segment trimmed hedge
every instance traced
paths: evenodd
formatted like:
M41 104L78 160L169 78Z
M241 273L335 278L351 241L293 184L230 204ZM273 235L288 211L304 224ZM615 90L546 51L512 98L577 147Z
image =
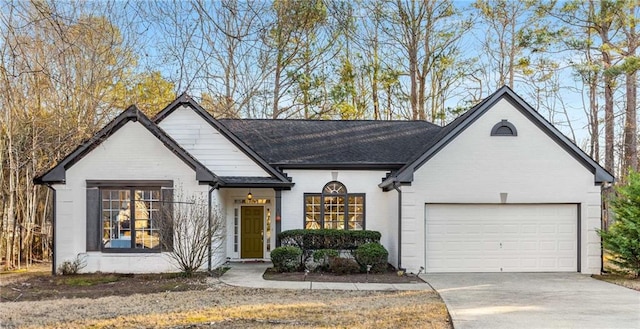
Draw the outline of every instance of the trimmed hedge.
M387 269L388 265L388 251L381 244L377 243L368 243L360 246L354 253L355 259L363 272L366 272L367 265L371 265L371 272L375 273L379 273L383 272Z
M339 251L332 249L322 249L318 250L314 250L312 254L314 263L317 264L316 270L324 271L329 269L329 265L330 259L334 258L339 257Z
M283 246L296 246L304 251L325 249L344 250L355 250L360 246L367 243L379 243L381 236L380 232L365 230L347 230L325 229L314 230L299 229L295 230L282 231L278 236Z
M293 272L298 270L301 266L301 259L302 251L300 248L292 246L285 246L281 247L278 247L272 250L270 255L274 266L275 270L281 272Z

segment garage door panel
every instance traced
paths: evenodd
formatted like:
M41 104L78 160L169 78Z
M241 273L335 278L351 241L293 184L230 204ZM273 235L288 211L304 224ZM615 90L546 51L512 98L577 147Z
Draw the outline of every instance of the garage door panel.
M522 224L521 228L521 232L524 234L536 234L538 233L538 229L537 225L533 224Z
M563 251L575 250L575 248L574 244L566 241L562 241L558 242L558 250Z
M561 224L560 224L556 227L558 227L558 233L562 233L573 234L575 233L575 225Z
M577 268L577 206L573 204L486 205L482 204L426 204L426 271L431 272L469 272L568 271L575 272Z
M542 233L556 233L557 229L557 225L540 225L539 232Z

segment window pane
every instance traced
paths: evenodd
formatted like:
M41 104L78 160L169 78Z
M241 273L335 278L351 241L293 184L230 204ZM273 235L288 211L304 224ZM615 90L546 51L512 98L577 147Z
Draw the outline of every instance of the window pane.
M103 233L103 244L105 248L131 248L130 227L130 216L129 205L130 195L128 190L103 190L102 193Z
M322 228L321 223L320 216L321 204L320 206L321 195L305 195L305 229L318 229Z
M323 191L324 194L346 194L346 187L342 184L338 182L329 182L325 187Z
M364 196L360 195L349 195L348 199L349 203L348 210L349 208L349 215L348 228L352 230L362 230L364 227Z
M159 219L160 205L159 201L160 191L158 190L136 190L134 194L135 200L135 248L151 249L160 247L159 230L154 222L154 219Z
M345 198L341 196L328 196L324 195L324 228L331 229L344 229L345 207L345 203L344 205Z

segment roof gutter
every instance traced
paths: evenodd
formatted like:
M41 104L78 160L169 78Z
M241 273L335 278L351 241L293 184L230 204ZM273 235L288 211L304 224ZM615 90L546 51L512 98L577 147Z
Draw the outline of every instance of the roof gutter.
M52 257L52 276L56 276L56 228L56 195L56 191L50 183L45 185L53 192L52 201L53 202L52 207Z
M208 223L208 266L207 265L208 272L212 272L212 258L213 254L212 245L212 233L213 235L212 228L212 194L214 190L218 188L218 183L214 183L210 188L208 192L208 213L207 217Z

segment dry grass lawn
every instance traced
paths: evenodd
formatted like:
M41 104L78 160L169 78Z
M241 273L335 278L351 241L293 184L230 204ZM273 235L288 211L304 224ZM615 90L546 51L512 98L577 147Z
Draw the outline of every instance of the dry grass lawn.
M605 251L604 260L604 268L609 272L601 275L593 275L592 277L600 280L615 284L629 288L635 290L640 291L640 277L634 277L631 275L624 274L624 272L619 268L612 263L611 262L611 255Z
M94 298L72 298L48 297L44 300L17 301L11 302L4 298L0 306L0 328L225 328L441 328L452 328L445 305L435 292L425 291L395 292L251 289L228 286L214 278L208 278L198 290L159 292L109 296ZM0 289L15 288L16 280L3 280ZM108 289L112 282L101 283L102 289ZM6 281L13 281L12 285L7 285Z
M605 274L601 275L593 275L594 278L611 283L626 287L635 290L640 291L640 278L634 278L630 276L626 275L616 274Z

